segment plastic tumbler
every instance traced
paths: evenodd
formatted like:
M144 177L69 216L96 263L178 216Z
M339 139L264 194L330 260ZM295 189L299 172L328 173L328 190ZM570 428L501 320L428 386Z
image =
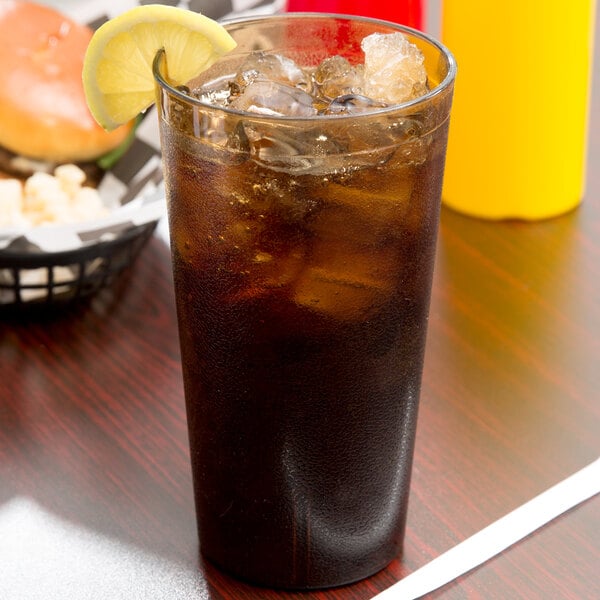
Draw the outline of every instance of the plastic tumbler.
M359 18L290 14L226 23L239 46L186 87L171 88L163 55L156 58L157 100L165 174L173 266L200 547L203 556L234 576L265 586L300 589L336 586L364 578L385 567L400 552L404 534L449 117L455 68L451 55L432 38L390 23ZM367 99L346 94L331 103L325 114L314 114L308 74L296 65L314 69L331 51L321 40L337 40L335 51L354 63L362 61L361 39L373 33L403 32L424 52L430 87L409 102L363 112ZM335 87L322 68L314 79L320 87ZM286 84L269 77L284 65ZM222 98L234 94L229 106Z

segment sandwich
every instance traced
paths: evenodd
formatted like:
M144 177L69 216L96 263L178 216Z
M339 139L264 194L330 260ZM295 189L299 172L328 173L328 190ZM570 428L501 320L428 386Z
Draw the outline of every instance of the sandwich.
M0 0L0 176L25 178L39 171L51 173L60 164L77 164L86 174L90 184L97 183L108 163L98 159L121 151L131 138L133 122L110 132L103 130L92 117L86 103L81 79L84 55L93 32L89 27L79 24L52 8L27 1L15 0Z

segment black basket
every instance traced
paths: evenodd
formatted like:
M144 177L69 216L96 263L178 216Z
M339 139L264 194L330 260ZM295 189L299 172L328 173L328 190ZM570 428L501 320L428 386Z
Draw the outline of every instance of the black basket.
M91 296L103 288L111 285L120 273L130 266L153 232L157 223L153 222L127 229L111 240L99 242L73 250L57 252L30 251L26 252L9 249L0 250L0 313L4 309L19 309L63 306Z

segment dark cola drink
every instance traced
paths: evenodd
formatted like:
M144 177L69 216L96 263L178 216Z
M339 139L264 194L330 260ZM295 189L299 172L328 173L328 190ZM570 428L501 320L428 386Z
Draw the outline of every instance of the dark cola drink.
M233 575L266 586L301 589L342 585L373 574L399 555L404 532L436 238L451 91L452 62L442 49L423 37L416 40L436 51L425 87L415 92L417 100L393 109L365 93L363 66L350 56L350 76L337 58L323 67L323 56L304 64L291 43L285 46L294 62L282 53L272 57L269 41L281 42L281 32L297 32L303 23L279 17L229 25L230 32L241 41L239 51L185 89L173 91L160 80L159 105L180 338L201 551L205 557ZM386 26L312 16L307 29L344 27L345 35L365 36L371 27L386 32ZM258 39L266 47L244 57L246 43L256 46ZM322 73L334 72L335 82Z

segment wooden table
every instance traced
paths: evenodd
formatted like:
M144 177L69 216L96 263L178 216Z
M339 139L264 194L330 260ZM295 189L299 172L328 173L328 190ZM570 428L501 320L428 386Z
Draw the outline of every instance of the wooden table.
M254 598L367 599L600 455L600 171L600 94L596 77L591 135L588 195L579 211L541 223L485 223L443 210L431 312L407 534L403 556L369 580L332 591L290 595L239 584L209 565L199 564L169 253L162 240L153 238L129 273L115 288L96 297L90 305L59 316L30 320L12 318L0 320L0 555L14 541L16 557L10 569L0 562L0 596L5 600L68 598L207 598ZM592 498L481 567L427 597L437 599L591 599L600 597L600 497ZM56 573L42 577L45 566L34 562L38 549L42 558L56 561ZM92 588L92 583L106 586L108 594Z

